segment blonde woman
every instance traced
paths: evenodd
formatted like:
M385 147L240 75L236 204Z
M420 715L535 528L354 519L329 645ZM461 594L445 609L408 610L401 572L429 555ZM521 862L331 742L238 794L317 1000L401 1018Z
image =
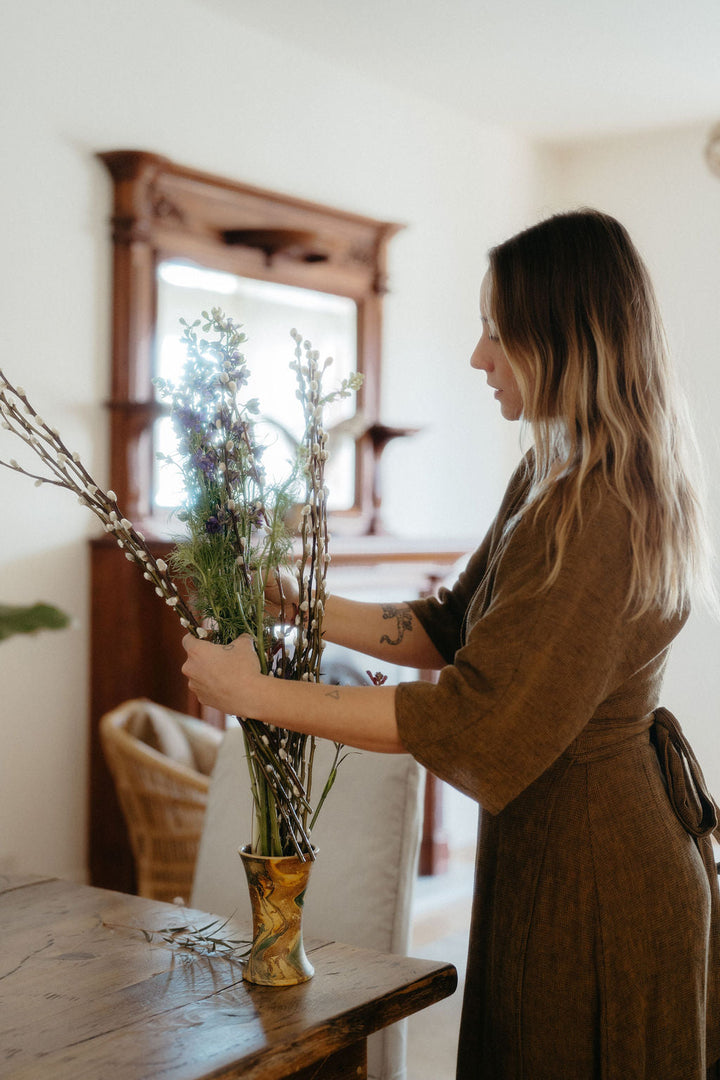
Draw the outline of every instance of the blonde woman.
M661 707L661 684L669 647L688 616L691 590L703 581L704 545L700 508L684 463L684 424L677 412L652 285L624 227L600 212L585 211L552 217L493 249L481 292L482 335L470 363L485 374L506 419L529 425L535 446L518 467L490 531L453 588L430 600L378 606L330 597L324 623L328 639L388 661L440 671L438 681L365 688L283 682L261 676L249 638L224 648L188 637L185 672L201 702L226 710L380 752L406 752L481 804L477 872L458 1063L457 1080L702 1080L720 1071L720 901L709 835L717 825L716 809L674 718Z

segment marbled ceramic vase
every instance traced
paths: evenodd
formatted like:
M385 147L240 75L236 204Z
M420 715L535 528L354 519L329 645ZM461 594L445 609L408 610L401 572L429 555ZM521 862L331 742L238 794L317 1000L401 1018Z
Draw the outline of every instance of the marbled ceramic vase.
M251 950L245 966L244 979L251 983L271 986L287 986L306 981L313 976L314 970L306 956L303 944L302 925L303 905L313 860L302 860L296 856L275 857L255 855L247 847L239 850L248 883L253 921L253 938Z

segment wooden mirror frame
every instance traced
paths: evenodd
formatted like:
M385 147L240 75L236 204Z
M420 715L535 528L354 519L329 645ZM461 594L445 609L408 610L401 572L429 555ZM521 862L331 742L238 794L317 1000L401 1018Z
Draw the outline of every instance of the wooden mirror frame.
M356 405L366 419L368 433L356 441L355 499L351 509L336 512L334 526L351 533L374 534L379 514L376 473L377 450L372 433L379 428L381 355L382 299L387 290L386 250L388 241L401 227L253 187L177 165L165 157L143 151L121 150L98 153L114 182L113 228L112 374L110 408L110 484L127 516L153 535L160 531L152 519L153 422L161 412L152 388L157 302L157 266L166 259L186 259L211 269L352 298L357 303L357 369L366 377Z

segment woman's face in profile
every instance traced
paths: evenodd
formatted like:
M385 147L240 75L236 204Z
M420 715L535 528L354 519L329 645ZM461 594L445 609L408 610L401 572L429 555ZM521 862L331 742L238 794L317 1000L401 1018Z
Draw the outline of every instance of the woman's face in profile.
M481 287L481 312L483 332L472 354L470 362L473 368L487 372L487 385L495 391L494 397L499 401L502 415L505 419L513 421L519 420L523 411L523 404L518 383L489 316L488 297L490 285L487 273Z

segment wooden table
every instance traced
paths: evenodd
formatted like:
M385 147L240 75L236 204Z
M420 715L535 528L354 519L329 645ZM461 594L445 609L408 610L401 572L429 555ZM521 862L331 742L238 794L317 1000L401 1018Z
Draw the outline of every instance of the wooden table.
M229 1080L238 1076L246 1080L358 1080L366 1077L366 1036L453 993L458 977L452 965L386 955L329 941L309 941L305 945L316 972L313 979L297 987L274 989L244 983L240 960L173 947L157 936L157 931L193 919L207 923L207 916L158 902L54 879L0 876L0 1076L19 1080L151 1080Z

